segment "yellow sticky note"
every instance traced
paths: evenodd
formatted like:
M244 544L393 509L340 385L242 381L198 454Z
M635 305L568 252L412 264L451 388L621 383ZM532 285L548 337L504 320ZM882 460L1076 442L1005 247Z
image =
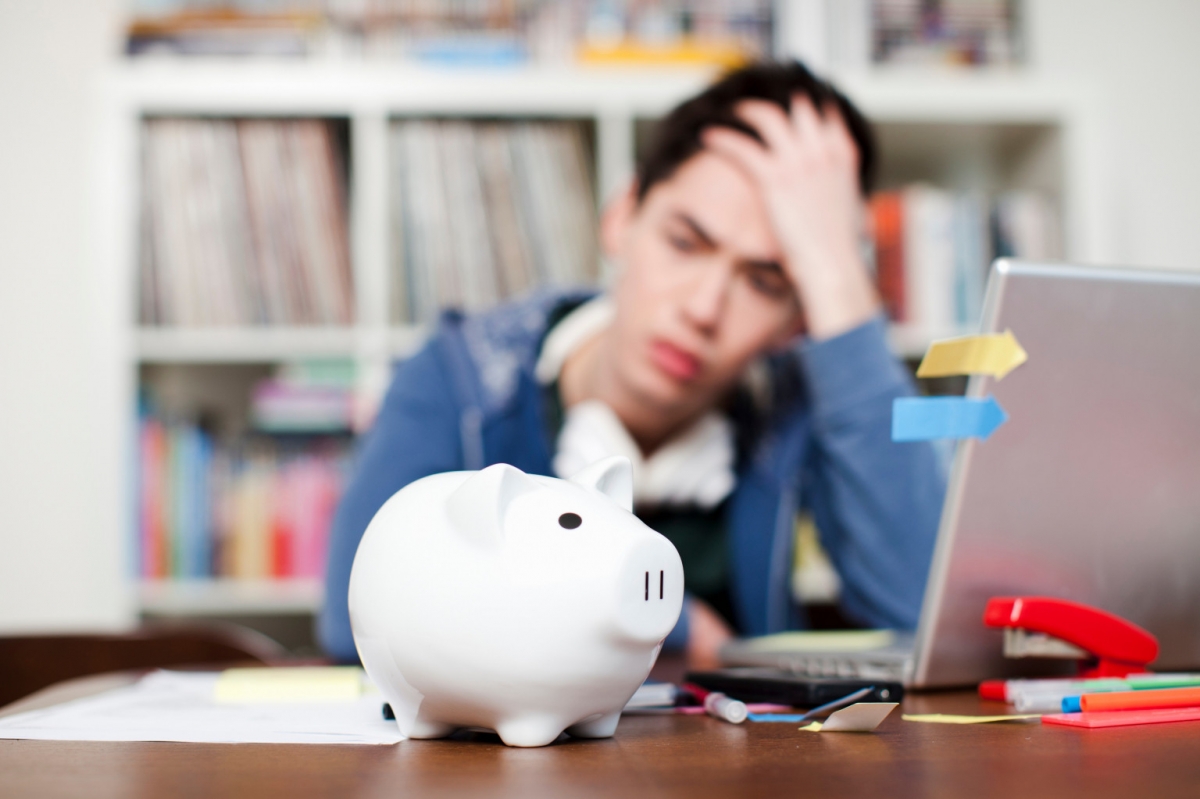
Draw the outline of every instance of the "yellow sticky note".
M798 651L805 652L852 652L869 651L886 647L894 642L895 634L890 629L871 630L791 631L748 639L744 643L748 650L765 653Z
M357 700L363 693L363 671L357 667L343 666L336 667L240 668L226 670L219 676L215 687L214 698L217 703L271 703L340 702Z
M802 731L820 732L822 728L822 723L818 721L815 721L805 726L798 728Z
M990 334L955 338L932 342L916 373L918 377L938 377L971 374L988 374L999 380L1029 358L1009 329L1002 334Z
M975 724L1023 720L1040 718L1040 714L997 715L991 716L979 716L940 714L905 714L901 718L906 721L953 724Z

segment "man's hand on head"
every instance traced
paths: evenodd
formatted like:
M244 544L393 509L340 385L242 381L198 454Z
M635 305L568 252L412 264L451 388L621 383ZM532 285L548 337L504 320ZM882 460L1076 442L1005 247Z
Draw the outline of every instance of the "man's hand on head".
M757 132L765 144L731 128L711 127L702 134L706 149L729 160L750 177L759 189L784 256L785 266L796 288L811 338L828 339L862 324L878 312L880 304L859 248L859 234L863 217L863 204L858 182L858 150L835 104L829 103L819 113L807 95L794 97L790 115L776 104L765 100L746 100L737 107L738 117Z

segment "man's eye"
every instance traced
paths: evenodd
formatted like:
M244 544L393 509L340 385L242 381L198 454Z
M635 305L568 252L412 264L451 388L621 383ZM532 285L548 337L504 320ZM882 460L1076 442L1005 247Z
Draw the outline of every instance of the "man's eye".
M788 295L791 289L790 284L780 275L772 271L756 270L751 270L748 275L748 279L752 287L757 291L772 298L782 298Z
M680 252L689 253L696 251L698 249L697 244L694 240L689 238L675 235L668 235L668 239L673 248Z

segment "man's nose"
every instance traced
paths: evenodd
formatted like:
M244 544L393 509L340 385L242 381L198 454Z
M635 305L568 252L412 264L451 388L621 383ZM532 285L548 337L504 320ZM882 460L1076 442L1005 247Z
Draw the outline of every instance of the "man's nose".
M685 317L696 327L706 334L710 334L716 330L724 311L733 278L733 270L726 265L718 262L710 262L696 269L693 278L685 288L686 293L682 306Z

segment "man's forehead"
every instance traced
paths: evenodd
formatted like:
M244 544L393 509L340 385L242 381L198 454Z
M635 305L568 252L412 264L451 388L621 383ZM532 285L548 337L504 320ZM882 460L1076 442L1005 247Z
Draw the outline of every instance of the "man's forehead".
M723 159L710 153L702 152L687 161L669 178L655 185L647 198L647 204L655 205L657 214L694 224L719 246L733 250L741 257L758 260L773 260L779 258L779 246L773 232L764 204L749 177Z

